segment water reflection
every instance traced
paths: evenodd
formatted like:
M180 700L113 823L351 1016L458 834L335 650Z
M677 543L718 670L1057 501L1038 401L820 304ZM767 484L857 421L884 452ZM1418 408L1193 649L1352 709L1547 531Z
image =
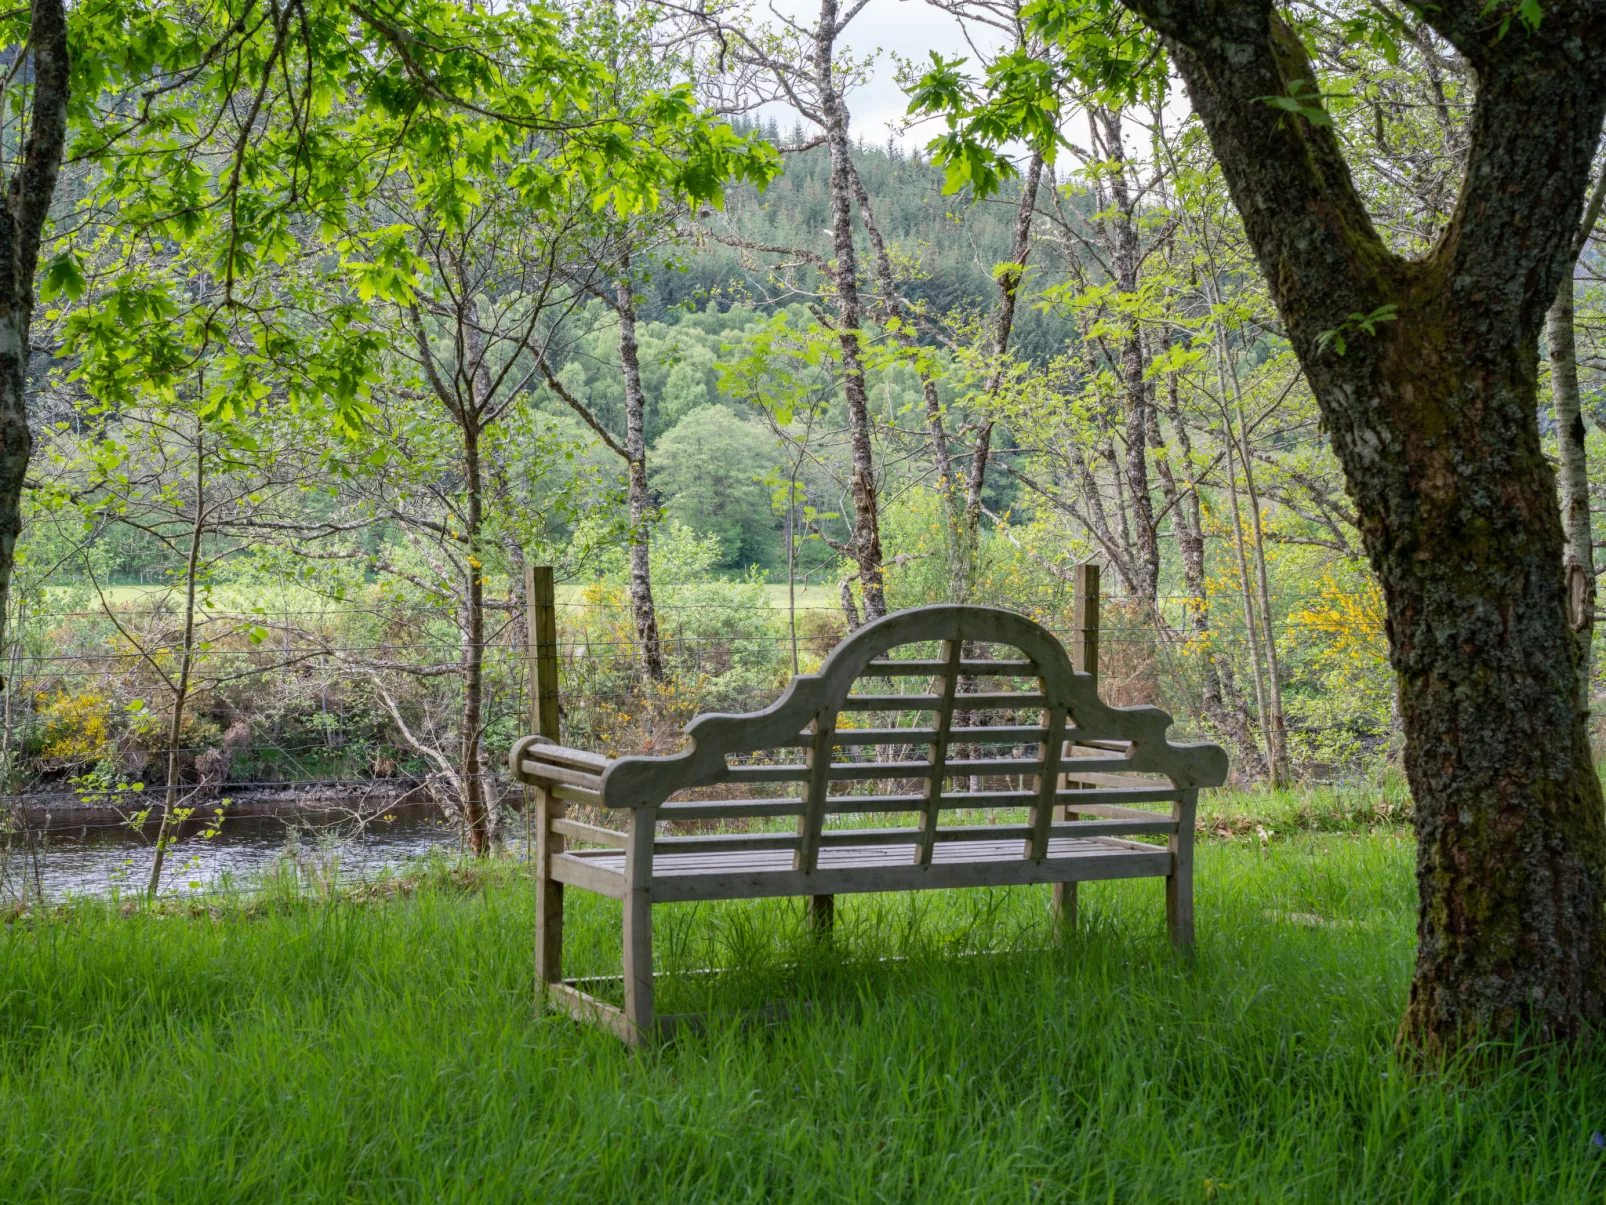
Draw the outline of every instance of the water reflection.
M216 886L226 878L245 886L290 853L309 874L359 880L437 850L454 853L460 849L460 836L438 808L429 804L408 804L391 807L380 816L357 823L348 809L301 808L228 815L217 837L197 839L207 823L193 819L184 826L179 844L168 852L161 893L184 894ZM54 901L74 896L144 891L150 872L156 825L151 822L143 832L131 829L115 812L80 812L51 815L42 839L43 814L31 816L32 840L13 832L0 837L0 901L15 900L22 892Z

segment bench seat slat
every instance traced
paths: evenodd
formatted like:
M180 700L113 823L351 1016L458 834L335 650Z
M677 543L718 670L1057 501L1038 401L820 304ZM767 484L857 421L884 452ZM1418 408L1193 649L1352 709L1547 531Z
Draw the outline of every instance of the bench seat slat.
M810 874L791 869L791 852L693 855L656 859L650 891L654 902L730 898L747 898L1031 884L1166 875L1172 855L1163 847L1124 843L1112 838L1050 839L1047 858L1039 863L1020 856L1021 840L1015 837L998 844L983 842L940 842L935 848L931 865L921 866L910 862L914 842L876 847L837 847L821 849L819 868ZM622 855L611 855L620 870L608 876L623 886ZM569 856L554 857L554 877L559 877L557 865Z
M745 834L669 837L656 837L653 843L654 867L662 855L689 852L754 852L784 850L795 850L801 841L796 833L759 833Z

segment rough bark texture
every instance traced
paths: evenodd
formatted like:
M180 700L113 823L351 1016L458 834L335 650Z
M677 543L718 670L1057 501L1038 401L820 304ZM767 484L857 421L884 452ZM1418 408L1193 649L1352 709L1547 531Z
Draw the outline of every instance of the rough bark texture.
M35 277L43 228L47 220L63 154L69 93L69 57L65 9L60 0L35 0L31 7L30 42L33 100L22 163L11 176L0 212L0 639L3 643L16 542L21 528L20 501L32 448L25 393L29 360Z
M1537 419L1537 338L1568 264L1606 104L1606 3L1562 0L1546 3L1537 31L1474 3L1423 10L1425 18L1468 59L1479 80L1462 198L1438 245L1418 262L1395 257L1380 240L1354 187L1332 128L1266 103L1264 98L1320 94L1301 43L1265 1L1127 0L1166 40L1209 136L1343 466L1370 560L1383 586L1392 663L1397 673L1418 839L1419 948L1401 1040L1437 1053L1479 1037L1580 1038L1606 1017L1606 945L1602 931L1606 820L1575 687L1577 649L1568 625L1555 480L1541 450ZM1355 315L1382 317L1369 334Z
M648 511L650 503L647 476L644 414L645 400L639 365L634 300L628 279L621 279L615 291L620 322L619 351L624 384L630 527L629 546L629 591L643 676L649 681L660 682L667 678L651 586Z
M814 70L820 113L824 119L830 164L829 189L837 311L837 336L841 352L853 470L852 489L854 504L853 549L858 566L866 622L886 614L876 483L867 394L860 342L862 316L852 218L852 171L847 113L833 76L835 42L839 30L837 0L822 0L816 33Z

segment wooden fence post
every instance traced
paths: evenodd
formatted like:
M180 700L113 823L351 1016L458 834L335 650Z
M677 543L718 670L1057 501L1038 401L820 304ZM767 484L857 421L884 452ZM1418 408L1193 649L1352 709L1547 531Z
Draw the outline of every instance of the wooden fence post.
M554 574L552 566L526 566L526 588L528 619L528 649L530 676L530 726L533 733L560 741L558 672Z
M1073 589L1074 593L1072 655L1073 669L1092 675L1096 687L1099 675L1099 640L1100 608L1099 566L1090 562L1076 565L1074 569Z
M1073 613L1071 651L1073 669L1091 675L1096 689L1098 680L1100 606L1098 564L1089 562L1075 565L1073 580ZM1074 930L1077 918L1077 882L1055 883L1052 888L1052 908L1062 933ZM1077 818L1067 806L1055 810L1058 819L1069 821ZM1064 790L1078 783L1068 772L1061 779ZM1075 765L1067 748L1063 764Z
M535 868L537 884L535 958L536 993L539 1001L546 985L562 981L563 885L551 877L551 858L563 850L564 836L552 831L552 822L563 817L566 805L540 786L534 787L535 835ZM560 736L554 579L552 566L526 566L530 711L530 724L534 733L558 741Z

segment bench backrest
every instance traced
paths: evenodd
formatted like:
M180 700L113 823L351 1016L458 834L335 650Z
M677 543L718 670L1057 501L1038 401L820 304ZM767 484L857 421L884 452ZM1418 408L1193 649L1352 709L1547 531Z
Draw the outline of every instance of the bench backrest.
M834 650L817 673L797 676L776 704L754 714L705 714L686 726L692 746L679 754L570 765L568 799L592 798L609 808L655 809L656 820L741 822L790 818L792 831L659 837L656 852L714 852L737 849L791 849L796 869L813 871L822 846L914 843L916 862L929 862L938 842L1020 836L1019 857L1044 859L1056 810L1105 819L1105 824L1075 826L1093 833L1156 833L1182 820L1179 807L1166 816L1130 808L1131 803L1191 802L1193 790L1225 781L1228 758L1215 744L1169 744L1170 716L1156 707L1111 707L1098 698L1092 676L1074 671L1063 646L1047 629L1018 613L971 605L938 605L898 612L860 628ZM764 788L760 798L674 801L676 793L717 784ZM866 830L861 819L867 813L917 813L913 828ZM1026 824L977 824L976 811L1028 807Z

